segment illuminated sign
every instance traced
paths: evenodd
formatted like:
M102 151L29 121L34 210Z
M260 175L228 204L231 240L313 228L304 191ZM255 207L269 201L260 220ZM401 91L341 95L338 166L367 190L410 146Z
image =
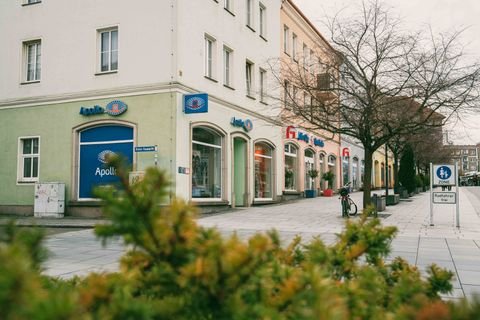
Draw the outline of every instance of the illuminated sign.
M320 147L324 147L324 141L314 136L298 130L293 126L288 126L286 129L286 138L289 139L296 139L300 141L303 141L308 144L312 143L315 146Z
M233 126L242 128L247 132L251 131L253 128L253 122L249 119L243 120L238 118L232 117L230 124Z
M119 100L114 100L107 104L105 108L102 107L98 105L96 105L92 107L81 107L80 110L79 114L86 116L88 116L100 114L108 114L112 116L117 116L127 111L128 107L125 103Z

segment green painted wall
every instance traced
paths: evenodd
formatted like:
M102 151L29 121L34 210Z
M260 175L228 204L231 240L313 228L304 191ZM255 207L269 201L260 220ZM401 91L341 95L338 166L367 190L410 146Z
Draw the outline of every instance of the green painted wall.
M168 170L174 177L175 149L175 109L177 102L175 94L165 93L157 94L103 99L29 107L5 109L0 109L0 205L33 205L33 184L17 185L17 176L18 138L25 136L40 136L40 158L39 181L57 181L66 183L66 201L70 199L71 189L74 177L72 176L74 136L73 128L86 123L93 123L99 120L120 120L132 122L137 125L136 144L140 146L145 145L158 145L159 161L159 167ZM123 100L128 106L128 110L122 115L114 117L105 114L101 115L84 116L79 114L80 108L98 105L105 107L107 103L116 99ZM137 154L137 170L142 170L153 164L153 154Z

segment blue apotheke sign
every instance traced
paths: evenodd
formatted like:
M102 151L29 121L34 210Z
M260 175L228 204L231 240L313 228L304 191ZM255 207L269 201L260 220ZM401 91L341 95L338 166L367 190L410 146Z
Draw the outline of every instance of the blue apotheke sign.
M188 94L184 95L184 104L183 109L185 114L200 113L207 113L208 111L208 94L204 93L198 93L196 94Z
M253 122L249 119L244 120L238 118L232 117L231 122L230 122L232 126L243 128L247 133L253 129Z
M125 103L119 100L114 100L110 102L104 108L98 105L96 105L92 107L81 107L80 112L79 112L81 115L88 116L99 114L104 114L104 113L108 114L112 116L117 116L127 111L128 107Z

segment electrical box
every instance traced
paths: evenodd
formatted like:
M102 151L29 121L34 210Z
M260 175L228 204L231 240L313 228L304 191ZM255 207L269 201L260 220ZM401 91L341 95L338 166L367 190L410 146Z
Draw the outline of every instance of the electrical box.
M64 216L65 202L65 184L58 182L44 182L40 183L35 183L34 216L37 217L48 217L61 218Z

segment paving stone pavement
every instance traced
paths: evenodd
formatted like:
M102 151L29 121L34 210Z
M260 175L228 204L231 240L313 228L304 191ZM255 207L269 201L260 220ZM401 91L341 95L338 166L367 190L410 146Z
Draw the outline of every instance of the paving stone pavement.
M383 224L398 227L398 234L392 243L392 251L387 261L399 255L417 266L423 274L427 266L434 263L453 271L455 276L453 293L443 298L452 299L463 297L471 298L475 293L480 293L480 230L480 188L460 188L460 228L455 228L455 205L434 205L434 227L429 224L429 192L421 193L394 206L388 206L386 210L380 214ZM344 220L341 216L339 199L335 196L330 198L321 197L296 201L274 205L235 209L225 213L204 216L198 219L199 224L206 227L217 227L226 237L234 232L244 239L256 233L274 229L278 231L282 240L286 244L299 234L305 243L317 235L328 244L335 241L337 233L341 232L344 226ZM124 251L121 241L116 239L103 248L90 229L59 234L49 237L46 243L52 254L46 265L45 274L67 278L77 275L84 275L92 271L114 271L118 269L118 260ZM362 208L362 194L358 192L350 196Z

